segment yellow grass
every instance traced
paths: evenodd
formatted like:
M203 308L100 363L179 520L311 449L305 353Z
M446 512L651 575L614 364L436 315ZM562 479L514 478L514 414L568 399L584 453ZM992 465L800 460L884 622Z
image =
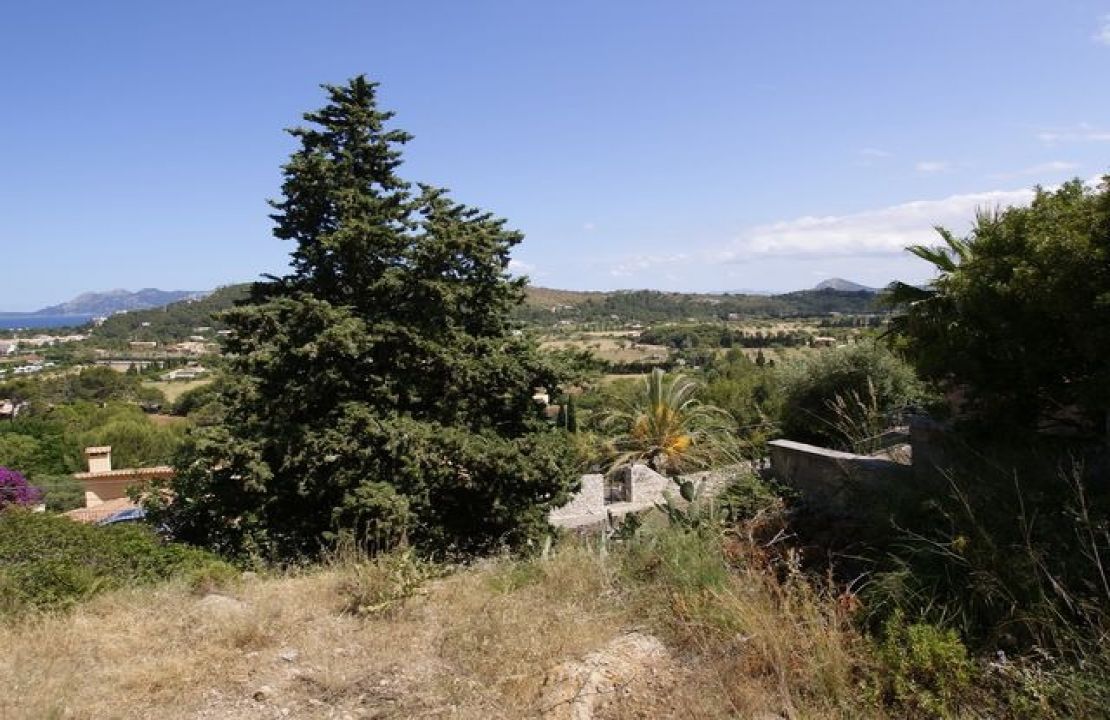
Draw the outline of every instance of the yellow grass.
M172 403L187 391L203 386L211 382L211 379L199 379L197 380L159 381L146 381L144 385L155 388L162 391L166 398L167 402Z
M573 542L546 559L527 561L493 560L433 581L393 613L361 615L344 612L349 566L315 571L299 576L249 579L223 592L235 598L199 596L181 584L102 595L67 614L25 618L0 627L0 718L267 718L418 717L487 718L569 717L567 708L544 708L545 684L554 668L592 653L631 631L656 634L669 648L669 658L639 672L636 681L599 700L597 718L650 717L756 717L759 712L795 717L863 717L850 679L854 636L835 615L835 603L749 570L732 576L730 583L713 591L688 589L649 579L631 580L616 555Z
M581 339L556 339L546 340L541 343L541 348L554 350L565 349L588 350L598 358L611 362L635 362L667 359L671 351L665 346L637 344L630 337L620 337L616 334L607 334L585 333Z

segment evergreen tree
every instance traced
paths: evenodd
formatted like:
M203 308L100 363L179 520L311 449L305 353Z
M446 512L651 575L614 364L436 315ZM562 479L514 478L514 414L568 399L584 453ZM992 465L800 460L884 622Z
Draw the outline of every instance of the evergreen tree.
M452 201L444 190L422 185L414 189L397 175L408 133L386 127L393 114L376 108L376 85L359 76L343 86L326 86L328 105L304 116L310 125L290 131L301 143L284 168L283 199L273 203L276 237L294 242L291 274L254 285L249 302L227 313L229 376L219 396L225 407L221 423L195 431L178 461L173 501L155 503L150 513L180 538L235 553L260 552L281 557L315 554L344 530L381 547L407 539L427 549L472 552L525 542L546 528L547 509L565 500L573 482L573 460L563 434L549 431L531 397L533 386L558 387L559 377L530 340L512 335L508 315L523 299L524 280L508 279L509 250L523 238L494 216Z
M943 244L937 247L912 246L909 251L932 264L938 273L926 289L895 282L888 290L886 301L903 311L892 321L889 337L925 377L961 394L963 418L992 432L1049 429L1059 433L1110 440L1110 244L1110 174L1094 189L1076 178L1052 191L1039 188L1029 207L1012 207L1000 211L979 213L969 234L965 238L938 227Z

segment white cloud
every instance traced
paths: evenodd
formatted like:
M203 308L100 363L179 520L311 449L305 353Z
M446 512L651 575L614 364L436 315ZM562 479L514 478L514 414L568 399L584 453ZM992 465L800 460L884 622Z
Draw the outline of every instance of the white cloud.
M977 209L1029 204L1033 196L1032 189L993 191L954 195L938 200L919 200L883 208L844 215L818 217L808 216L756 227L743 234L729 249L716 254L716 262L742 262L762 257L783 256L804 256L817 257L885 254L901 254L906 246L914 244L934 244L939 241L933 226L942 225L959 232L965 231L973 220Z
M1094 40L1099 43L1105 45L1110 46L1110 13L1102 17L1100 21L1100 27L1093 37Z
M928 160L916 163L915 168L918 173L931 174L946 172L952 168L951 163L946 161Z
M1014 171L1010 172L998 173L993 174L992 177L1000 179L1010 179L1022 177L1044 175L1069 171L1074 170L1079 167L1077 163L1057 160L1038 164Z
M675 254L641 255L633 256L618 263L610 269L610 275L614 277L631 277L641 272L661 266L670 266L687 263L691 258L687 253L677 253Z
M508 269L511 274L519 276L535 272L536 267L535 265L515 259L510 259L508 266Z
M1086 123L1080 123L1073 128L1062 130L1045 131L1038 133L1037 138L1047 145L1051 145L1063 142L1110 142L1110 130L1100 129Z
M878 148L870 147L860 149L857 158L854 164L863 167L871 167L894 156L892 153Z
M593 232L596 228L595 222L588 221L583 224L583 230L587 232Z

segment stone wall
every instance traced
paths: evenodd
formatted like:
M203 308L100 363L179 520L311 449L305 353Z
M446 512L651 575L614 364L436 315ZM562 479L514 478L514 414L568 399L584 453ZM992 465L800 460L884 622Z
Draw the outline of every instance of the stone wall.
M549 519L553 525L568 528L585 528L605 523L610 513L615 517L651 508L657 503L665 501L665 494L669 492L678 497L678 491L674 481L642 465L635 465L631 470L632 497L630 501L605 503L605 476L598 473L581 476L581 488L568 504L551 511Z
M910 466L885 458L852 454L788 440L776 440L768 443L773 474L780 481L797 490L807 504L828 513L849 516L862 516L882 512L882 506L914 487L914 474Z

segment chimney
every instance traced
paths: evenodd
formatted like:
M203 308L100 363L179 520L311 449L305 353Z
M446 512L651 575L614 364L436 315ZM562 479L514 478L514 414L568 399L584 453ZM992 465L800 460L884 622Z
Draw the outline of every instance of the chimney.
M111 446L102 446L100 447L89 447L85 449L85 455L87 459L89 473L109 472L112 470L111 457Z

